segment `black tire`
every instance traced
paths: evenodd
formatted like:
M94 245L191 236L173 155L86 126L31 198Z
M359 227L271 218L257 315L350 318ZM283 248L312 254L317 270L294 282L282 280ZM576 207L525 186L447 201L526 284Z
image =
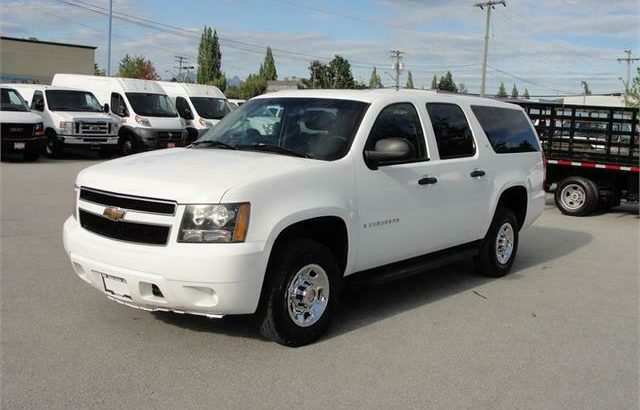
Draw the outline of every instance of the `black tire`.
M582 177L573 176L564 179L558 185L555 192L555 199L556 205L563 214L574 216L585 216L592 212L598 204L599 200L599 192L597 186L589 179Z
M26 161L36 161L40 158L41 154L40 150L36 147L27 147L23 153L23 156Z
M519 240L519 227L517 219L512 210L502 207L498 207L488 231L481 245L479 253L474 259L476 268L480 274L490 277L501 277L507 274L510 270L516 257ZM506 260L501 260L498 251L498 238L503 228L508 224L513 235L511 241L512 249L510 254ZM507 256L505 252L504 256Z
M291 239L275 247L268 267L257 317L261 334L265 337L280 344L291 347L296 347L308 344L320 338L327 330L338 303L341 277L339 267L332 252L325 246L315 241L307 239ZM328 279L329 289L326 307L317 320L305 328L297 323L290 316L288 304L288 290L297 274L305 267L312 264L317 265L324 270ZM310 275L316 273L312 271Z
M47 157L52 158L60 158L62 151L62 144L57 140L57 136L55 132L50 129L46 134L47 139L45 147L45 153Z
M133 135L129 132L124 132L120 134L118 142L119 146L120 154L124 156L130 155L138 152L137 144L135 139Z

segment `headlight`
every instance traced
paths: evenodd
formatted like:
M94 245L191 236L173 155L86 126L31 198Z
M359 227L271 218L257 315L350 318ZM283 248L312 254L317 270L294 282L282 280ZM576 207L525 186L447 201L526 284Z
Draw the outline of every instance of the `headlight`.
M34 136L43 136L44 134L44 132L43 123L36 123L34 127Z
M139 124L143 126L151 127L151 125L148 119L145 118L138 115L135 116L135 121Z
M211 127L211 123L209 122L203 118L199 118L199 122L201 126L206 127Z
M245 240L249 221L250 207L249 203L231 204L193 205L187 205L182 220L180 230L178 236L178 242L199 243L221 243L244 242Z
M64 121L60 122L59 126L61 133L66 135L73 134L74 132L74 123L72 122L67 122Z

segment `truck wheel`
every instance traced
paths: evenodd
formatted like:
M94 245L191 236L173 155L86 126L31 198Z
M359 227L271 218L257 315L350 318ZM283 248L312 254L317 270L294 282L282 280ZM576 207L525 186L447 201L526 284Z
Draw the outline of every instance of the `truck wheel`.
M507 208L499 207L496 212L489 229L483 241L478 254L474 259L475 265L478 272L485 276L492 277L500 277L506 275L510 270L513 264L517 252L519 237L519 232L518 223L513 211Z
M267 270L261 303L258 312L258 318L261 334L265 337L285 346L296 347L308 344L320 338L328 328L334 311L338 303L340 275L340 270L334 257L330 250L316 241L305 239L288 240L277 248Z
M583 216L588 214L594 210L598 202L598 188L591 180L581 177L568 177L559 183L555 193L555 201L557 206L563 214L574 216Z
M119 140L120 153L124 156L130 155L137 152L137 145L135 139L128 133L124 133L120 135Z
M47 157L52 158L59 158L62 151L62 145L57 139L55 132L50 131L46 134L47 140L45 147L45 152Z

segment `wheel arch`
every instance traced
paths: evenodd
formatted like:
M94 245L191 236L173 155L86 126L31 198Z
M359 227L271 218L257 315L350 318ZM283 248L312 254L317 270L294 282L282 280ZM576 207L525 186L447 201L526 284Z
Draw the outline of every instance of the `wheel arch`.
M522 229L526 220L528 203L528 193L527 188L523 185L515 185L507 187L503 190L498 198L498 200L494 209L493 216L500 207L505 207L511 209L514 213L518 222L518 230Z

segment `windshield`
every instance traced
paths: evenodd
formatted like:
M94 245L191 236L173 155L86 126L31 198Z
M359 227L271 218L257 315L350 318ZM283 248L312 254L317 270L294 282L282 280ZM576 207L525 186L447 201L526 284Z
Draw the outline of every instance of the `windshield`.
M0 111L30 111L26 103L16 90L3 88L1 90L1 98Z
M233 111L200 138L194 148L233 148L243 150L257 150L327 160L333 160L341 158L349 151L353 138L368 105L364 102L345 100L310 98L263 98L249 101Z
M209 97L189 97L198 115L203 118L208 119L221 119L229 113L230 111L225 99Z
M84 91L62 90L46 90L45 92L50 112L51 111L72 111L103 112L103 109L98 101L92 93Z
M142 116L157 117L176 117L179 115L167 95L161 94L139 93L125 93L135 113Z

